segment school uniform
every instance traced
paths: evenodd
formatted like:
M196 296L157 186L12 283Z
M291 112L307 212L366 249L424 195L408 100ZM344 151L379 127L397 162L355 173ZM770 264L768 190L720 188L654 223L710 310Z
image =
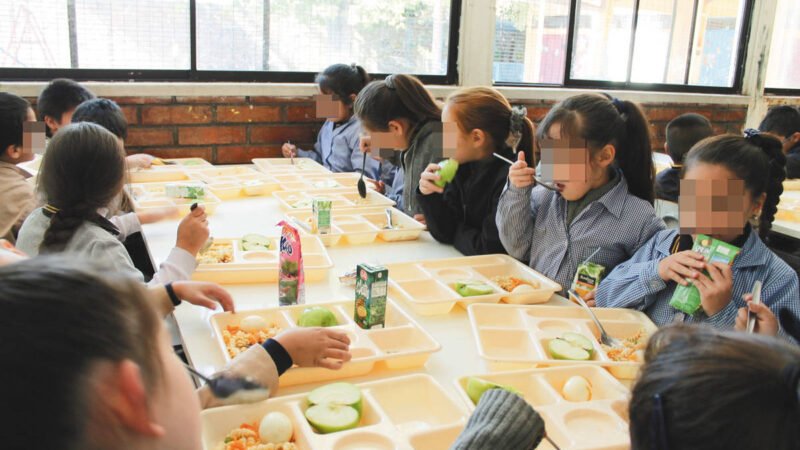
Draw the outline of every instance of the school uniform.
M298 156L312 159L335 173L348 172L361 172L363 157L359 149L361 126L356 116L351 116L346 122L336 123L332 121L325 121L318 134L317 140L312 150L305 150L297 149ZM365 171L365 175L375 178L377 176L378 162L367 156Z
M36 198L33 185L30 181L32 175L23 169L14 164L0 161L0 238L6 239L15 244L18 232L28 214L36 207Z
M680 177L681 167L671 167L662 171L656 175L655 184L655 198L678 203L680 184Z
M428 229L437 241L452 245L463 254L468 256L485 254L506 253L499 237L495 219L498 202L508 177L508 164L496 158L491 157L487 159L467 163L460 166L453 181L447 184L442 194L434 193L427 195L417 192L417 199L425 216Z
M605 193L575 214L572 207L575 202L568 202L557 192L538 186L519 189L509 183L500 198L496 219L500 238L508 254L522 261L528 261L531 267L559 283L564 290L569 289L579 264L596 252L590 261L605 266L606 274L619 264L627 260L657 232L664 229L665 225L648 202L629 193L627 183L620 171L616 171L616 183L612 180Z
M392 189L393 193L401 192L402 198L402 210L411 216L423 213L422 208L417 199L417 193L421 174L429 164L437 162L442 159L443 151L442 145L441 122L429 121L420 124L414 129L409 140L409 147L400 154L400 168L395 176L395 180ZM401 174L401 180L396 179ZM402 180L402 185L397 184Z
M636 252L631 259L617 266L601 283L596 292L597 307L622 307L635 309L645 312L653 322L660 326L674 322L705 323L721 329L733 328L739 308L747 306L741 296L751 292L755 280L762 281L761 301L777 315L780 310L786 308L796 318L800 317L800 297L797 274L782 260L769 250L754 230L748 225L743 236L732 244L742 249L732 264L733 285L731 303L710 318L701 310L694 315L687 315L668 305L677 285L674 281L665 282L658 274L658 265L660 261L674 253L684 250L690 250L692 246L691 236L685 235L680 238L677 230L667 230L659 232ZM782 329L778 333L785 335Z

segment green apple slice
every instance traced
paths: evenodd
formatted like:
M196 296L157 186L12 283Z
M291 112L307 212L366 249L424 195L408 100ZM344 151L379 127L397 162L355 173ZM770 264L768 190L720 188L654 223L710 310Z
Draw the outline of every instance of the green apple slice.
M329 310L323 307L312 307L306 309L300 316L298 320L298 325L302 327L329 327L339 325L335 315Z
M457 282L455 285L455 290L463 297L469 297L487 295L492 294L494 291L492 287L484 283L476 281L469 281L465 282Z
M491 389L502 389L521 396L521 393L516 389L510 386L497 384L486 380L474 377L470 377L467 381L466 390L467 394L476 406L477 405L482 395L487 391Z
M310 392L307 399L310 405L323 405L328 404L349 406L355 409L360 417L362 410L362 395L360 389L356 386L352 384L343 382L334 383L320 387Z
M575 345L587 351L590 355L594 352L594 347L592 343L588 338L583 335L577 333L565 332L560 338Z
M548 342L548 350L552 357L556 359L582 361L588 360L591 358L591 354L583 348L561 338L556 338Z
M259 250L269 250L271 244L269 238L265 236L257 234L246 234L242 239L242 250L246 251Z
M349 406L332 403L327 403L310 406L305 413L305 417L316 430L324 434L353 429L357 427L360 421L360 413L354 408Z
M434 181L434 184L439 187L445 187L445 185L453 180L457 172L459 165L458 161L453 159L449 159L439 163L440 169L435 173L440 176L439 180Z

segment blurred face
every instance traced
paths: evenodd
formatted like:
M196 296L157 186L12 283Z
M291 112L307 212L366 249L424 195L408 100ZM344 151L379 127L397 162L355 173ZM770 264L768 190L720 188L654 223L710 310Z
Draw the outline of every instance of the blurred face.
M34 111L28 107L26 114L26 118L23 124L23 144L21 147L13 146L9 146L3 154L3 160L15 164L17 164L33 160L36 154L40 154L44 153L45 143L45 133L44 128L45 126L43 122L37 122Z
M743 180L737 179L734 174L722 165L697 163L689 167L681 181L679 203L681 233L694 235L702 233L721 240L731 241L740 235L749 217L760 214L765 195L754 201L749 193L745 191Z
M573 139L562 138L560 124L554 123L548 131L548 140L540 142L541 150L541 167L543 181L553 182L565 200L572 201L580 200L592 189L600 187L608 181L607 167L613 162L614 150L613 146L608 145L592 156L587 147L585 141Z
M361 140L374 156L378 156L387 157L392 155L388 151L402 151L406 149L409 144L405 134L406 125L405 121L391 121L389 122L387 131L377 131L369 127L362 122L362 129Z
M317 118L323 118L329 121L336 123L342 122L348 120L352 114L351 108L344 103L337 95L321 92L321 94L315 96L316 114ZM351 96L354 100L356 96Z
M458 125L454 106L447 104L444 108L442 113L443 131L443 156L446 158L452 158L456 160L461 164L482 159L487 156L487 142L486 135L482 130L476 129L465 133Z

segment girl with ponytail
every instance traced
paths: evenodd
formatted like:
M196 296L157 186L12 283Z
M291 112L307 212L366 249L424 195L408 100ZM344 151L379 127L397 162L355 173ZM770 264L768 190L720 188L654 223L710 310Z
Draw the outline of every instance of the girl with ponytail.
M666 230L658 233L628 261L620 265L600 284L596 296L598 306L635 308L644 311L655 323L662 325L676 321L708 323L718 328L735 328L738 313L744 315L743 308L750 308L758 317L756 332L786 335L771 316L784 309L796 319L800 316L800 305L797 275L786 263L768 249L764 242L776 212L785 176L785 158L778 139L747 129L746 136L726 135L708 138L696 144L686 156L681 186L681 234L676 230ZM715 262L707 264L701 255L690 250L698 232L729 243L742 249L731 266ZM677 284L688 285L687 280L694 284L701 296L701 309L693 315L685 315L670 306L669 302ZM766 308L748 305L752 288L756 280L762 281L761 301Z
M538 127L537 147L541 149L544 171L553 182L553 190L534 183L535 161L531 164L521 151L509 171L509 184L500 199L496 219L501 241L509 254L556 281L566 290L572 285L579 265L588 260L605 268L605 273L632 256L637 249L666 226L653 210L653 167L648 122L637 104L598 94L582 94L568 98L552 108Z
M506 253L499 238L494 218L497 210L497 205L508 175L508 164L493 156L493 152L509 159L516 157L509 143L524 152L529 159L533 151L533 123L526 117L524 108L515 108L495 89L483 87L461 89L448 97L442 115L444 125L445 141L453 141L455 149L453 158L460 164L454 180L443 188L434 184L440 177L436 173L440 167L436 164L430 164L421 175L417 199L422 208L428 228L434 238L441 242L454 245L457 250L466 255Z

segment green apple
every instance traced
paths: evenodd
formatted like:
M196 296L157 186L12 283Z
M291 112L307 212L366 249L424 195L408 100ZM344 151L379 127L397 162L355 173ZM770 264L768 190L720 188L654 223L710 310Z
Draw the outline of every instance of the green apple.
M314 428L319 432L324 434L353 429L357 427L360 421L360 416L357 410L349 406L328 403L320 405L314 405L308 408L305 413L305 417Z
M435 181L434 184L439 187L445 187L445 185L453 180L457 172L459 165L458 161L452 159L448 159L439 163L440 169L435 173L440 176L440 179Z
M362 397L361 390L356 386L352 384L344 382L339 382L326 385L313 390L309 394L307 398L309 404L314 405L332 404L349 406L355 409L360 416L362 409Z
M556 338L549 341L548 346L548 350L552 357L556 359L582 361L588 360L592 357L590 353L580 346L566 340L560 338Z
M302 327L329 327L339 325L335 315L329 310L323 307L317 307L319 306L305 309L298 319L298 325Z
M590 355L594 352L594 347L592 343L588 338L583 335L577 333L565 332L560 338L577 346L587 351Z
M248 234L243 237L241 241L242 250L247 251L253 251L257 250L262 251L267 251L271 248L271 243L269 238L258 234Z
M478 281L467 281L463 282L459 282L455 283L455 290L463 297L469 297L487 295L494 293L494 289L490 286L482 282Z
M521 392L510 386L497 384L489 381L474 377L470 377L467 381L466 390L467 394L476 406L477 405L482 395L487 391L491 389L502 389L513 393L522 396Z

